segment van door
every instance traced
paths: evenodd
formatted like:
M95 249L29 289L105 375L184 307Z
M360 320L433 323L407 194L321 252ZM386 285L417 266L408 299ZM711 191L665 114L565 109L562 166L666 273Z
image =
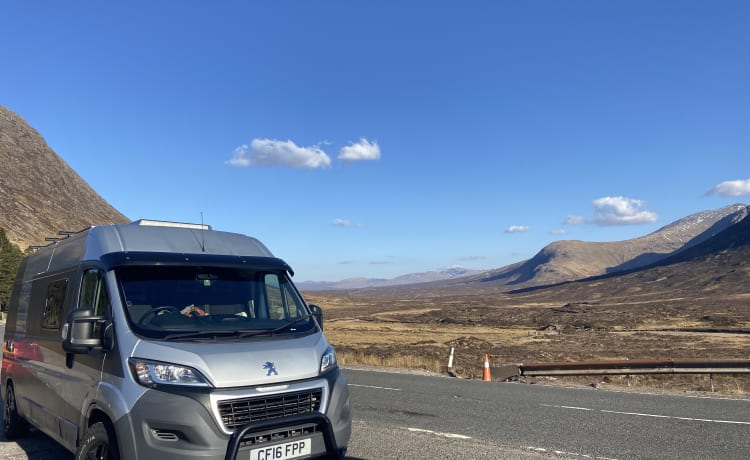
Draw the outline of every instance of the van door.
M17 383L23 399L21 403L28 406L27 414L31 422L54 439L60 438L59 421L60 396L63 385L64 376L61 372L64 365L64 354L61 347L60 328L62 324L64 307L67 298L71 296L71 284L69 280L75 273L50 274L33 280L27 323L27 336L22 340L16 340L16 347L19 360L28 371L27 377Z
M97 390L102 378L102 369L107 355L106 351L93 351L88 354L71 354L67 356L64 370L68 377L65 381L61 404L60 421L60 428L63 440L61 442L75 451L81 417L81 413L86 409L82 406ZM82 271L78 299L75 308L91 308L95 315L105 317L108 321L104 324L96 324L94 330L96 336L103 337L105 328L111 325L111 304L103 271L96 268L89 268ZM81 427L80 431L82 435L86 428Z

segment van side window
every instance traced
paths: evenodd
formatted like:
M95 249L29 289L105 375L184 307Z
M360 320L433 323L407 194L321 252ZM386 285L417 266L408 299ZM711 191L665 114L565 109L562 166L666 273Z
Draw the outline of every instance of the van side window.
M93 308L95 301L98 282L98 270L87 270L82 277L80 293L78 305L79 308Z
M281 292L278 276L274 274L265 274L265 283L267 304L269 317L272 319L283 319L285 315L284 312L283 299Z
M289 313L289 318L296 318L302 315L300 304L297 301L297 296L293 295L293 291L286 285L284 290L286 298L286 303L288 307Z
M101 271L97 269L89 269L84 273L82 278L78 306L80 308L88 308L92 309L95 316L103 316L109 319L109 297L107 292L106 285L101 275ZM101 323L96 323L94 332L95 336L98 334Z
M100 279L98 286L96 301L94 305L94 314L100 316L106 316L109 320L109 296L107 291L106 286L104 281Z
M275 274L269 273L265 275L264 283L266 288L266 296L267 300L269 317L272 319L281 319L296 318L300 316L303 310L298 299L287 282Z
M63 306L69 280L65 279L53 282L49 284L46 297L42 320L42 327L46 329L59 329L62 321Z

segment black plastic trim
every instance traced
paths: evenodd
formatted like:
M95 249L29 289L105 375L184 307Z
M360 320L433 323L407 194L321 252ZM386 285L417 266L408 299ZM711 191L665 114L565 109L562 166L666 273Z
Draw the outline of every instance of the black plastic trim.
M326 457L338 460L339 456L331 423L327 416L321 413L314 413L304 415L286 417L248 424L237 430L231 435L225 457L225 460L235 460L242 440L248 434L254 432L259 432L279 429L290 426L314 423L321 427L326 449Z
M280 269L293 274L291 267L282 259L270 257L228 255L200 254L161 252L139 252L115 252L102 255L100 259L103 265L108 269L130 265L152 266L159 265L194 266L208 266L256 268L271 269Z

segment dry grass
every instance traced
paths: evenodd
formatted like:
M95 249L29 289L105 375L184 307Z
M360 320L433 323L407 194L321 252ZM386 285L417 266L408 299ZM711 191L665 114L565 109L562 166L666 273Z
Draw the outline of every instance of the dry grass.
M305 298L324 307L326 320L325 331L329 341L334 345L343 364L419 369L435 372L445 372L451 347L455 347L454 372L464 378L481 378L484 354L490 355L492 366L533 362L609 359L687 358L748 358L750 334L742 332L750 322L750 312L746 296L697 301L685 301L669 295L666 300L612 298L594 301L580 298L559 300L527 296L492 294L455 296L439 295L429 296L407 292L400 296L389 293L387 299L370 291L359 295L348 293L308 293ZM640 375L631 377L630 387L694 391L712 391L708 375ZM713 380L714 390L725 394L744 395L750 393L750 375L716 375ZM573 384L628 386L626 376L593 377L564 378L556 380Z
M611 388L653 391L686 392L699 392L703 393L714 392L718 394L745 397L750 394L750 377L737 375L713 375L712 379L709 375L700 374L698 375L634 375L629 378L623 375L609 376L563 377L538 377L526 380L527 383L539 383L559 385L589 386L601 389Z
M344 351L337 352L337 357L340 363L345 366L350 365L354 365L371 366L385 368L391 368L414 369L423 370L435 373L442 373L445 369L445 362L437 359L409 354L401 355L393 355L385 357L368 353L365 351Z

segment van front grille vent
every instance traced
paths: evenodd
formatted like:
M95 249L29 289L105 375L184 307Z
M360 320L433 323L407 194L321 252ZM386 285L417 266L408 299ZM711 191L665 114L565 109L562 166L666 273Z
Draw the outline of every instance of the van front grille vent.
M177 433L172 431L155 429L151 429L151 433L154 438L164 441L178 441L180 437Z
M222 422L228 431L232 431L249 423L268 420L288 416L305 414L320 411L323 389L316 389L257 397L219 401L218 407Z

